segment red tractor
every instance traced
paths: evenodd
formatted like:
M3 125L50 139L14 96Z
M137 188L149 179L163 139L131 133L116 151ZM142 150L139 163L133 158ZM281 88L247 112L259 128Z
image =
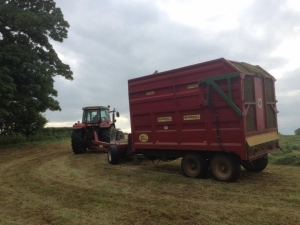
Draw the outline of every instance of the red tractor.
M115 124L116 120L114 116L119 117L119 113L114 109L110 112L110 106L106 107L100 106L91 106L82 108L83 112L82 122L79 121L73 125L72 139L71 141L73 152L76 154L80 154L86 152L87 149L94 150L98 150L103 149L101 145L103 143L107 143L114 142L119 140L124 139L124 134L120 129L116 129ZM111 113L112 115L112 121L111 118Z

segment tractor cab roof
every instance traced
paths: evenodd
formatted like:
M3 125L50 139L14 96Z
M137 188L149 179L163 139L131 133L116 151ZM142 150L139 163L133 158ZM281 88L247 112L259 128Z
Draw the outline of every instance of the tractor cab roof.
M84 110L88 110L103 109L109 109L110 107L109 105L108 107L102 106L89 106L81 108Z

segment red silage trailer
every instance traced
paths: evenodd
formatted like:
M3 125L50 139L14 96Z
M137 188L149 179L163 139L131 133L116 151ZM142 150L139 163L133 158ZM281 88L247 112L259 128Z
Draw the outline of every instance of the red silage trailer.
M117 164L121 156L131 156L135 154L142 154L149 159L172 160L182 157L181 167L184 174L189 177L205 177L209 168L212 175L218 181L234 181L238 179L241 169L241 164L246 170L261 172L268 164L267 154L280 148L278 144L277 114L274 81L274 77L260 67L244 63L232 61L222 58L215 60L128 80L128 85L131 127L131 133L128 138L128 144L111 144L108 148L108 161L112 164Z

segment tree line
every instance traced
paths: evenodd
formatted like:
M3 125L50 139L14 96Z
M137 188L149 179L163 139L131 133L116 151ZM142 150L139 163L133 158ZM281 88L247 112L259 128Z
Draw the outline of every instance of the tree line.
M56 111L61 109L58 101L54 99L58 94L54 87L54 77L59 75L68 80L73 80L72 72L69 66L61 61L48 39L61 42L67 37L69 25L64 19L61 9L56 7L56 3L52 0L0 0L0 102L0 135L6 135L12 133L21 133L28 136L34 133L39 129L43 128L48 121L43 114L46 110Z

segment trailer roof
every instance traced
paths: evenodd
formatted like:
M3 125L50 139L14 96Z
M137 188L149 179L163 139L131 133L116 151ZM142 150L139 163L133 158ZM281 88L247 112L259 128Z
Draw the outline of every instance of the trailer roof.
M255 75L258 75L266 77L267 76L273 76L270 74L258 65L252 65L248 63L244 62L239 62L223 59L225 60L232 65L240 72L248 74L251 73Z
M177 73L183 71L187 69L195 69L207 66L213 67L222 64L227 64L227 66L231 67L233 71L231 72L238 72L246 74L252 74L257 76L270 77L274 77L258 65L254 65L244 62L239 62L222 58L221 58L213 60L204 62L192 65L174 69L166 71L160 72L155 71L154 74L152 74L136 78L131 79L128 81L140 80L144 80L146 76L147 77L149 76L153 77L170 74Z

